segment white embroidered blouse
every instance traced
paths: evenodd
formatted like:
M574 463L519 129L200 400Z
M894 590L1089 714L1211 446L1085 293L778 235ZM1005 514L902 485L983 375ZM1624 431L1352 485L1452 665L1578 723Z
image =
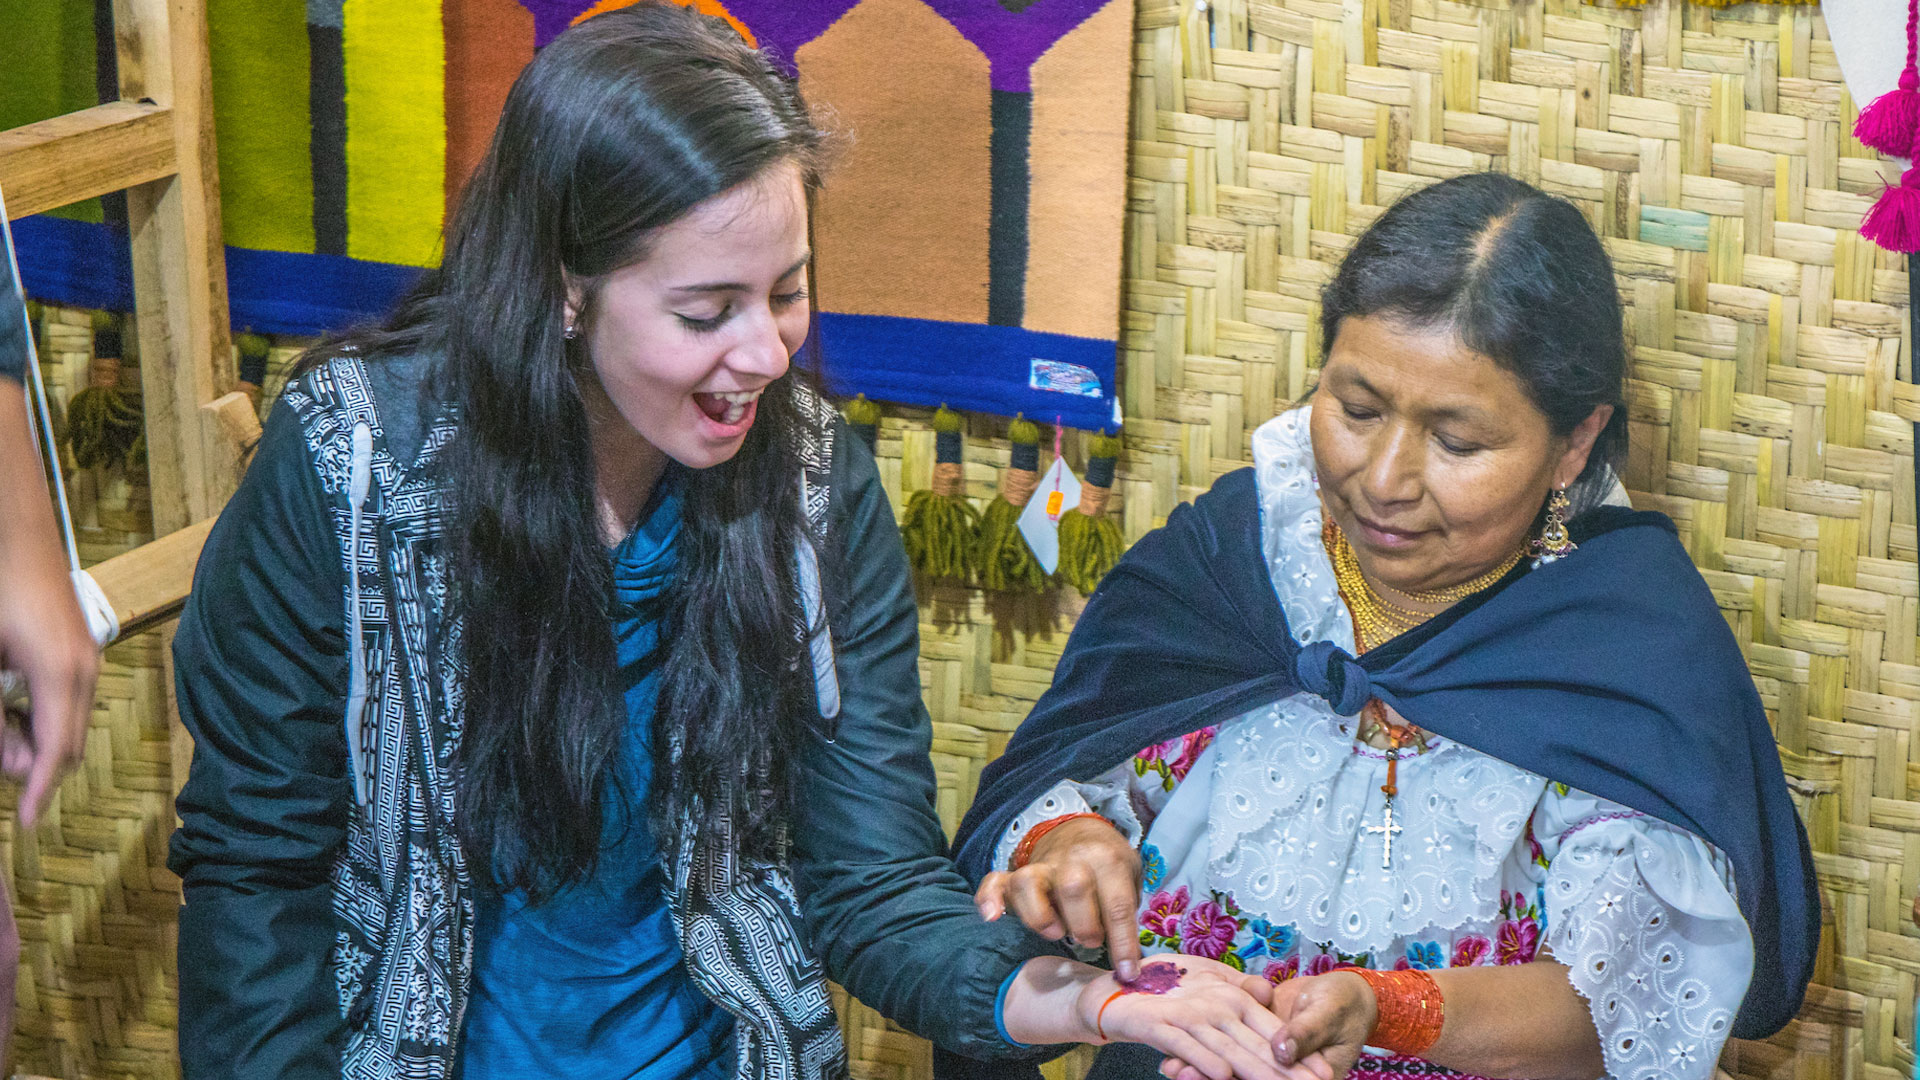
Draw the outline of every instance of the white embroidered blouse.
M1513 766L1460 744L1430 737L1426 751L1399 760L1394 834L1382 834L1386 756L1356 739L1354 718L1340 717L1318 696L1300 694L1142 752L1104 776L1062 782L1015 818L998 845L994 862L1003 869L1028 828L1057 815L1092 809L1111 820L1141 849L1145 873L1140 918L1146 952L1202 954L1278 981L1348 963L1382 969L1525 963L1543 950L1568 967L1572 985L1590 1005L1611 1079L1710 1078L1754 968L1751 937L1734 899L1731 865L1718 850L1689 832ZM1352 651L1353 629L1326 556L1305 408L1265 423L1252 437L1266 558L1287 623L1302 644L1325 639ZM1394 844L1391 869L1382 866L1386 837Z

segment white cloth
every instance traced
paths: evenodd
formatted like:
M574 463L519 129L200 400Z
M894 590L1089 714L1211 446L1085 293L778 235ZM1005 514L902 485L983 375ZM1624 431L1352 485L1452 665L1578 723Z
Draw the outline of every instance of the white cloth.
M1221 726L1153 747L1101 777L1064 781L1014 819L995 852L1003 868L1024 832L1046 818L1089 809L1105 814L1141 847L1145 874L1140 920L1149 951L1209 955L1276 981L1350 962L1381 969L1527 962L1545 946L1590 1005L1610 1076L1624 1080L1709 1078L1753 971L1752 939L1734 900L1731 867L1719 852L1690 833L1441 738L1399 763L1393 867L1383 868L1383 839L1362 829L1383 821L1385 755L1356 740L1354 719L1337 716L1319 697L1300 695L1259 707ZM1288 625L1302 642L1325 639L1351 649L1353 631L1325 554L1305 408L1263 424L1253 438L1267 561Z
M1861 110L1895 87L1906 62L1906 20L1908 13L1907 0L1823 0L1820 16L1825 24L1837 62L1856 108Z

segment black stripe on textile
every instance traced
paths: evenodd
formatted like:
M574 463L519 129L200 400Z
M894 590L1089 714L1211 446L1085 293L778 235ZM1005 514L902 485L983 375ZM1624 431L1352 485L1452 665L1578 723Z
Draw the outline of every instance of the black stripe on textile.
M991 92L991 130L990 153L991 200L989 231L989 325L1019 326L1023 323L1027 264L1029 251L1030 146L1032 114L1031 93L995 90Z
M313 225L316 254L347 255L347 198L345 86L342 28L309 24L310 70L310 158L313 188Z
M103 104L121 100L117 69L117 49L111 0L95 0L93 18L95 39L96 85L97 101ZM129 220L127 199L125 191L113 191L100 196L104 222L125 227Z

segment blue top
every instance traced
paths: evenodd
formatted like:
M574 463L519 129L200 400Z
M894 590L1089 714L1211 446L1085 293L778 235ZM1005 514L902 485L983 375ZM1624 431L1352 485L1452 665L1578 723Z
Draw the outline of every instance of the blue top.
M662 863L645 815L650 772L651 723L659 686L659 616L676 560L681 500L671 476L659 486L638 528L613 552L617 657L630 721L615 784L608 787L601 859L593 877L535 908L518 892L501 897L479 890L473 985L458 1067L463 1080L552 1076L576 1080L726 1080L733 1075L733 1020L692 984L670 919Z

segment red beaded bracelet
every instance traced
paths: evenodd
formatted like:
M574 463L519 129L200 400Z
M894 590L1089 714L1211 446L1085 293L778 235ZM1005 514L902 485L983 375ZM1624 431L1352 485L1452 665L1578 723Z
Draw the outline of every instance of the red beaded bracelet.
M1444 1023L1444 1000L1436 981L1425 971L1416 969L1401 971L1378 971L1360 968L1343 968L1363 978L1373 990L1377 1004L1377 1020L1367 1044L1410 1057L1418 1057L1425 1053L1439 1037Z
M1013 852L1010 862L1010 869L1019 870L1026 866L1030 860L1035 846L1040 838L1053 829L1069 821L1081 818L1091 818L1107 821L1101 814L1088 812L1079 812L1059 816L1039 823L1030 829Z

